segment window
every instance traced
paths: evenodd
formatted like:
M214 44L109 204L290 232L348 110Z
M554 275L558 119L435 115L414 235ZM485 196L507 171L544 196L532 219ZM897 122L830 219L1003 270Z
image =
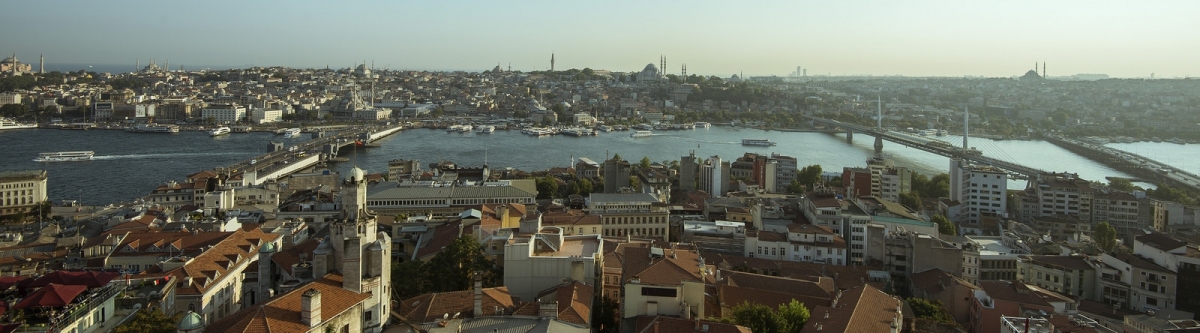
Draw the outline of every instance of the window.
M372 320L373 315L372 311L368 311L364 313L365 317L365 321L368 322Z
M677 290L672 288L641 287L641 296L667 297L675 298L677 294Z

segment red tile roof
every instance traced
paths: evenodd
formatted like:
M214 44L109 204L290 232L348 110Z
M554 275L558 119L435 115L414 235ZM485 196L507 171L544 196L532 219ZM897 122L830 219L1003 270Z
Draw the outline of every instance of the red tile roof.
M333 318L369 298L370 294L353 292L343 288L343 277L337 273L331 273L320 279L304 284L286 293L273 298L261 304L252 306L216 320L205 328L205 332L307 332L311 326L300 321L302 294L312 288L321 292L321 314L323 323Z
M810 311L811 317L801 332L809 333L816 332L887 332L891 330L896 319L902 316L902 305L901 301L867 284L866 286L845 291L839 297L833 307L819 306Z
M485 314L474 314L474 295L472 290L438 293L432 293L420 295L401 301L397 311L407 322L415 324L431 322L441 320L444 315L448 314L452 316L456 313L460 313L460 318L468 318L486 315L495 315L497 307L505 314L511 314L516 308L516 302L505 287L482 288L482 308Z

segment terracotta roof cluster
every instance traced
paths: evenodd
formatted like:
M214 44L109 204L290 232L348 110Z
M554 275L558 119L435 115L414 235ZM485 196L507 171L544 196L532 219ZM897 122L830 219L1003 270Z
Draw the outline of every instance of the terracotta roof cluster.
M193 256L198 255L204 247L212 246L218 244L234 234L233 232L199 232L194 234L186 231L172 232L142 232L129 232L114 250L111 256L141 256L151 252L157 255L161 252L166 253L172 252L178 254ZM127 252L127 248L132 248L136 252Z
M642 333L693 333L697 332L716 333L753 333L750 329L746 327L728 323L696 319L692 320L672 317L658 316L637 316L634 325L635 327L633 332Z
M425 258L434 256L438 253L445 247L453 243L455 239L461 236L462 232L466 232L466 229L460 230L462 223L461 219L441 224L435 227L431 237L424 244L420 244L415 251L416 259Z
M546 300L552 298L557 304L558 311L557 318L562 321L585 326L590 326L591 307L593 300L593 287L578 281L572 281L560 285L542 292L538 294L538 299ZM527 302L535 307L537 306L536 302Z
M179 286L176 290L177 294L186 295L195 295L204 294L211 282L216 281L230 274L230 271L241 263L249 260L264 243L273 241L281 235L264 233L259 229L248 231L239 229L223 241L205 251L182 266L164 272L156 266L146 270L139 275L147 276L174 275Z
M979 287L961 278L955 276L939 268L934 268L910 275L910 282L914 290L924 290L927 295L933 295L949 289L956 284L965 286L972 289L979 289Z
M310 330L310 325L301 322L301 310L302 294L313 288L321 293L321 309L322 323L333 318L369 298L369 294L352 292L343 288L343 277L338 273L331 273L320 279L307 283L263 303L233 313L219 319L205 327L205 332L305 332Z
M294 276L292 265L300 263L302 254L307 261L314 258L313 252L320 243L319 239L313 238L297 244L286 250L280 251L272 255L270 259L273 263L280 267L285 272Z
M832 307L824 306L819 306L810 311L811 315L802 332L887 332L892 330L902 314L903 302L867 284L866 286L852 289L842 292Z
M722 280L717 283L718 295L723 309L744 303L752 303L765 305L772 308L777 308L794 300L804 303L810 309L818 305L827 306L831 303L836 292L831 278L818 278L814 280L805 280L729 271L722 271Z
M1033 290L1027 285L1018 281L980 281L979 285L992 299L1013 302L1028 305L1047 307L1051 306L1047 300L1041 295Z
M714 265L722 270L731 270L757 272L772 275L802 280L815 281L820 277L830 278L837 289L848 289L857 287L867 284L873 284L877 288L883 288L883 282L874 282L870 280L869 270L886 270L881 267L846 266L828 265L803 262L781 261L721 254L712 252L704 252L702 254L707 264Z
M409 323L416 324L434 322L442 319L444 315L453 316L456 312L462 317L480 317L490 315L506 315L511 314L517 309L514 297L509 294L507 287L482 288L482 309L485 314L474 314L474 295L472 290L424 294L400 301L399 308L395 311Z
M643 284L668 285L678 285L686 281L715 283L714 275L701 274L706 265L697 251L683 248L653 248L631 247L625 249L626 262L623 268L625 283L636 277ZM630 260L638 257L644 258L647 260ZM654 252L662 251L661 256Z

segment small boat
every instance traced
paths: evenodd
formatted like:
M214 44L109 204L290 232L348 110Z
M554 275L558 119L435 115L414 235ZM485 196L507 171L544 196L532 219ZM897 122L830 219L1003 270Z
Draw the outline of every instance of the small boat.
M615 129L611 126L605 125L603 125L599 127L600 130L604 132L611 132Z
M695 128L698 128L707 129L711 128L711 123L707 122L695 122L694 124Z
M481 125L476 129L476 133L485 134L489 134L494 132L495 130L495 126L485 125Z
M252 128L253 127L247 126L234 126L232 127L231 128L231 132L238 133L247 133L251 132Z
M225 135L231 133L231 128L222 126L215 129L209 132L210 137L215 137Z
M295 138L300 136L302 132L301 129L297 128L289 128L285 130L284 131L283 135L287 138Z
M272 132L276 135L283 135L289 129L284 128L280 128L275 130Z
M59 152L41 153L37 158L32 161L36 162L55 162L78 161L88 161L93 159L94 153L93 151L75 151L71 152Z
M638 138L649 137L653 135L652 131L646 130L639 130L637 131L636 131L629 136L632 138Z
M773 146L777 145L776 143L766 139L742 139L742 145L749 146Z

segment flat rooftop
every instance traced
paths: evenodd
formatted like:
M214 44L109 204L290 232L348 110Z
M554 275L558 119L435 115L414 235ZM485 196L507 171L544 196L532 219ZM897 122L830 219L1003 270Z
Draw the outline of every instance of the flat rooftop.
M980 245L980 256L1012 256L1015 258L1017 254L1013 252L1012 248L1003 243L1001 239L997 237L969 237L967 238Z

